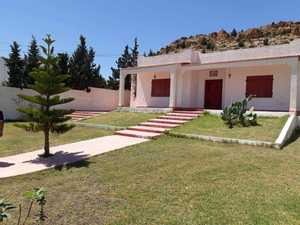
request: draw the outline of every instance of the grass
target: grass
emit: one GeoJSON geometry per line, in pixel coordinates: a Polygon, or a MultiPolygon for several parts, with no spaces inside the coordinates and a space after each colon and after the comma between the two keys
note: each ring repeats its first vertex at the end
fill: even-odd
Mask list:
{"type": "Polygon", "coordinates": [[[227,127],[219,116],[208,114],[202,116],[171,131],[182,133],[197,134],[224,137],[243,139],[248,139],[266,141],[275,141],[288,118],[286,116],[278,118],[264,117],[258,117],[258,126],[245,127],[237,126],[231,129],[227,127]]]}
{"type": "MultiPolygon", "coordinates": [[[[30,151],[39,149],[43,147],[43,136],[42,132],[36,133],[27,132],[22,129],[15,127],[13,122],[9,122],[5,124],[4,132],[4,136],[0,138],[0,157],[17,154],[30,151]]],[[[60,135],[51,135],[50,140],[52,146],[74,142],[88,139],[93,138],[104,136],[112,134],[113,132],[94,128],[80,127],[76,127],[68,132],[64,134],[60,135]]]]}
{"type": "Polygon", "coordinates": [[[128,112],[109,112],[111,113],[100,114],[102,115],[85,120],[81,121],[85,123],[102,124],[124,127],[133,126],[146,121],[149,119],[155,118],[161,115],[162,114],[156,113],[148,113],[128,112]]]}
{"type": "Polygon", "coordinates": [[[242,224],[277,225],[282,224],[289,225],[300,224],[300,163],[299,139],[289,145],[282,151],[250,146],[206,142],[194,140],[164,136],[156,140],[92,158],[85,162],[75,164],[71,167],[60,170],[53,169],[28,175],[1,180],[0,191],[0,198],[5,196],[8,200],[18,203],[23,200],[22,193],[34,187],[45,187],[48,191],[46,211],[49,218],[45,224],[51,225],[56,224],[64,225],[99,224],[123,225],[128,224],[157,224],[172,225],[176,224],[185,225],[201,224],[214,225],[242,224]]]}

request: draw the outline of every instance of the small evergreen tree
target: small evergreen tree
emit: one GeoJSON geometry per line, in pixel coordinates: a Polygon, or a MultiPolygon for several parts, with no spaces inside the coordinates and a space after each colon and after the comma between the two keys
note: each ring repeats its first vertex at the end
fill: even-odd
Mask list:
{"type": "Polygon", "coordinates": [[[41,46],[43,52],[45,56],[40,58],[41,64],[39,68],[35,68],[30,74],[34,81],[34,84],[28,86],[39,94],[33,96],[23,95],[22,94],[18,95],[20,98],[36,105],[38,107],[29,107],[19,108],[18,111],[24,114],[29,124],[19,124],[16,126],[23,128],[28,131],[37,132],[42,131],[44,134],[44,153],[41,157],[46,157],[50,156],[49,135],[50,133],[63,133],[68,131],[75,126],[64,123],[70,119],[72,119],[67,115],[73,112],[73,110],[68,110],[52,108],[55,106],[67,103],[73,101],[73,98],[62,98],[58,95],[70,89],[65,86],[64,82],[69,76],[65,74],[60,74],[57,65],[58,58],[54,54],[53,40],[50,35],[47,35],[45,39],[43,39],[47,46],[41,46]]]}
{"type": "Polygon", "coordinates": [[[37,42],[34,36],[33,35],[31,42],[29,46],[28,55],[26,55],[25,62],[25,73],[24,71],[25,86],[27,86],[29,84],[33,84],[33,80],[30,75],[30,74],[33,70],[33,68],[38,68],[38,67],[40,63],[40,53],[37,42]]]}
{"type": "Polygon", "coordinates": [[[21,57],[20,53],[21,51],[20,47],[18,43],[14,41],[12,45],[10,45],[11,50],[11,54],[10,52],[9,57],[4,59],[8,68],[8,73],[9,77],[8,78],[7,85],[11,87],[21,88],[22,90],[25,86],[24,71],[24,61],[21,57]]]}
{"type": "Polygon", "coordinates": [[[234,28],[231,33],[231,36],[235,38],[236,36],[237,38],[237,32],[235,28],[234,28]]]}

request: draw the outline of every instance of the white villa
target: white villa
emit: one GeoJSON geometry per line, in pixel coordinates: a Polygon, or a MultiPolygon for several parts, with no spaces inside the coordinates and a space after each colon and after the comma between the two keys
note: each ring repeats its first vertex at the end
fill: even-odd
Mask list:
{"type": "Polygon", "coordinates": [[[243,99],[245,96],[252,95],[256,96],[251,104],[259,111],[272,111],[289,112],[292,114],[300,114],[300,65],[299,61],[300,53],[300,40],[295,40],[289,44],[256,48],[233,50],[204,54],[198,51],[190,50],[186,50],[178,53],[148,57],[140,56],[138,60],[138,66],[134,68],[121,69],[119,96],[119,107],[130,107],[135,109],[142,108],[163,108],[172,109],[176,108],[189,109],[221,109],[229,105],[234,101],[243,99]],[[125,104],[124,85],[126,75],[131,75],[132,82],[130,104],[125,104]]]}

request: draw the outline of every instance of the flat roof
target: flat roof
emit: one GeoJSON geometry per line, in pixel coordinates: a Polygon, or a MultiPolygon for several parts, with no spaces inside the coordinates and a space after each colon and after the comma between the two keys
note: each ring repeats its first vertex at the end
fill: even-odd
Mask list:
{"type": "Polygon", "coordinates": [[[174,64],[210,64],[232,62],[252,60],[265,59],[269,59],[291,57],[295,57],[300,56],[300,39],[297,39],[288,44],[268,46],[262,47],[242,49],[231,50],[216,52],[206,53],[202,53],[199,51],[188,49],[178,53],[174,53],[149,57],[140,56],[138,62],[138,67],[158,66],[174,64]]]}

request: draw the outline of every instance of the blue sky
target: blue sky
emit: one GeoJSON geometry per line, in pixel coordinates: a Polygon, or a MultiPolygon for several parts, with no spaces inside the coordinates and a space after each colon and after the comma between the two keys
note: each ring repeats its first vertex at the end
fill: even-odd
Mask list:
{"type": "Polygon", "coordinates": [[[40,42],[46,33],[51,33],[56,40],[55,46],[57,51],[65,51],[71,53],[77,45],[80,33],[86,36],[89,44],[96,50],[97,55],[96,62],[102,65],[101,73],[106,76],[110,75],[110,67],[114,65],[115,60],[121,52],[124,46],[133,42],[134,37],[138,37],[142,53],[151,48],[156,50],[179,37],[202,33],[206,33],[223,29],[230,31],[234,28],[243,29],[282,20],[300,20],[300,0],[294,0],[277,1],[271,0],[234,1],[230,0],[223,1],[177,0],[116,0],[112,1],[90,0],[51,0],[46,1],[30,0],[2,0],[0,6],[0,55],[5,56],[9,53],[9,44],[15,40],[22,46],[24,53],[33,34],[40,42]]]}

